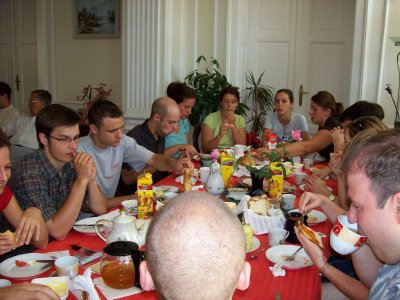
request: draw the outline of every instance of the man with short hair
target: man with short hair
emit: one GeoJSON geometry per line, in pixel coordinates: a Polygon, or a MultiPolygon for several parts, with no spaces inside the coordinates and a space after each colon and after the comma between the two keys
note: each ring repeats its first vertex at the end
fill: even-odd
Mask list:
{"type": "Polygon", "coordinates": [[[11,90],[10,86],[6,83],[4,82],[0,82],[0,128],[3,127],[15,119],[20,115],[19,111],[11,104],[11,90]]]}
{"type": "Polygon", "coordinates": [[[10,141],[10,148],[13,167],[15,167],[17,164],[26,154],[34,152],[39,146],[36,136],[35,122],[37,113],[44,107],[51,104],[52,98],[50,93],[45,90],[36,90],[31,92],[30,98],[28,102],[28,106],[30,111],[30,115],[21,115],[17,118],[9,123],[4,127],[2,128],[10,141]]]}
{"type": "Polygon", "coordinates": [[[9,185],[22,209],[33,206],[41,210],[49,232],[50,236],[58,240],[64,239],[76,221],[81,210],[82,205],[86,204],[93,213],[100,215],[107,211],[106,200],[96,181],[96,166],[93,159],[87,153],[77,152],[77,147],[79,135],[79,124],[80,118],[75,111],[62,105],[52,104],[39,111],[35,122],[37,136],[40,146],[39,150],[24,157],[12,173],[9,185]],[[88,195],[84,196],[87,189],[88,195]]]}
{"type": "Polygon", "coordinates": [[[246,251],[246,245],[244,233],[242,226],[238,219],[222,200],[210,194],[198,191],[180,194],[162,208],[150,225],[146,238],[146,260],[140,264],[140,282],[143,289],[148,290],[155,288],[160,299],[214,299],[231,299],[236,288],[243,290],[249,286],[251,267],[249,263],[245,261],[246,251]]]}
{"type": "MultiPolygon", "coordinates": [[[[101,100],[94,103],[91,107],[88,113],[88,118],[90,129],[90,135],[83,138],[78,148],[79,151],[84,151],[90,154],[95,161],[99,171],[97,175],[99,184],[103,192],[108,199],[107,204],[109,208],[117,206],[124,200],[131,199],[133,196],[115,197],[115,194],[120,176],[122,164],[126,162],[136,171],[142,170],[145,166],[149,166],[161,171],[175,171],[182,174],[185,166],[193,170],[193,165],[189,159],[183,158],[177,160],[160,154],[156,154],[139,145],[134,139],[123,134],[124,121],[123,114],[119,107],[112,102],[107,100],[101,100]]],[[[176,123],[180,120],[172,120],[171,123],[176,123]]]]}
{"type": "MultiPolygon", "coordinates": [[[[155,100],[152,106],[150,118],[140,125],[136,126],[127,133],[127,135],[135,139],[138,144],[155,153],[160,154],[164,154],[165,142],[165,136],[177,130],[180,118],[180,109],[176,102],[172,99],[168,97],[163,97],[155,100]]],[[[131,194],[136,191],[135,183],[137,182],[137,177],[144,172],[152,173],[153,184],[168,176],[168,172],[157,171],[156,169],[150,166],[146,166],[144,169],[137,172],[132,169],[128,164],[124,163],[121,172],[121,178],[119,186],[121,192],[125,195],[131,194]]]]}
{"type": "MultiPolygon", "coordinates": [[[[353,279],[327,263],[320,249],[301,234],[298,237],[317,268],[343,293],[348,297],[354,299],[400,299],[400,241],[398,237],[400,233],[400,129],[391,129],[369,136],[361,133],[355,136],[346,148],[343,164],[343,169],[347,176],[348,194],[352,202],[348,216],[350,222],[358,225],[358,232],[367,237],[367,242],[351,255],[353,264],[360,281],[353,279]]],[[[305,193],[301,200],[300,208],[308,211],[309,207],[314,207],[318,202],[325,206],[324,210],[330,215],[344,214],[339,208],[334,206],[327,201],[318,200],[318,195],[310,193],[305,193]]]]}

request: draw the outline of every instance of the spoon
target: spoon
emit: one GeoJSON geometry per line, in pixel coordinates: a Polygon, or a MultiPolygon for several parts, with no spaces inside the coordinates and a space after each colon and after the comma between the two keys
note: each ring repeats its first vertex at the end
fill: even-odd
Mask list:
{"type": "Polygon", "coordinates": [[[295,255],[304,247],[302,246],[300,247],[291,255],[284,258],[285,261],[294,261],[295,259],[295,255]]]}
{"type": "Polygon", "coordinates": [[[259,254],[266,250],[267,249],[263,248],[262,249],[258,251],[254,254],[250,256],[250,260],[251,258],[252,260],[257,258],[259,254]]]}

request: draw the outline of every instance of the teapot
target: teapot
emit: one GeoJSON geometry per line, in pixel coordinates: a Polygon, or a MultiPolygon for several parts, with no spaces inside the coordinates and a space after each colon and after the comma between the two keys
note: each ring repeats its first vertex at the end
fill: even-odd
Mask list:
{"type": "Polygon", "coordinates": [[[139,250],[136,243],[128,241],[115,241],[107,245],[104,249],[104,254],[101,260],[101,265],[100,270],[104,283],[108,286],[117,289],[125,289],[134,286],[139,286],[140,279],[139,266],[141,262],[145,259],[144,252],[139,250]]]}
{"type": "Polygon", "coordinates": [[[299,212],[295,211],[290,211],[285,214],[285,216],[286,220],[284,225],[284,229],[288,231],[289,233],[288,237],[286,239],[287,242],[295,244],[300,244],[299,240],[297,238],[294,228],[296,223],[302,218],[305,225],[308,226],[308,225],[307,221],[308,217],[307,215],[303,215],[299,212]]]}
{"type": "Polygon", "coordinates": [[[145,239],[146,235],[150,222],[149,220],[142,220],[145,222],[140,226],[140,230],[138,230],[137,225],[137,220],[135,217],[127,215],[125,210],[121,209],[120,214],[115,217],[111,221],[103,219],[97,221],[95,225],[95,230],[98,235],[108,244],[115,241],[130,241],[136,243],[139,247],[145,244],[145,239]]]}
{"type": "Polygon", "coordinates": [[[224,182],[223,178],[221,174],[221,169],[220,164],[215,161],[211,164],[210,169],[210,173],[207,179],[206,184],[206,188],[207,192],[216,196],[217,196],[221,195],[224,191],[224,182]]]}

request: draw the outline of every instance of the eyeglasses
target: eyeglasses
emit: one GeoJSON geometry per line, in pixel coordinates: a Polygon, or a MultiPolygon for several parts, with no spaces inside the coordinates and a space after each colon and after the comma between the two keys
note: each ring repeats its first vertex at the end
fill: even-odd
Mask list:
{"type": "Polygon", "coordinates": [[[77,143],[79,142],[79,138],[81,137],[77,136],[73,138],[68,137],[60,138],[58,138],[50,135],[48,136],[66,145],[69,145],[73,140],[76,144],[77,143]]]}
{"type": "Polygon", "coordinates": [[[34,100],[32,101],[28,101],[28,105],[32,105],[33,104],[41,102],[38,100],[34,100]]]}

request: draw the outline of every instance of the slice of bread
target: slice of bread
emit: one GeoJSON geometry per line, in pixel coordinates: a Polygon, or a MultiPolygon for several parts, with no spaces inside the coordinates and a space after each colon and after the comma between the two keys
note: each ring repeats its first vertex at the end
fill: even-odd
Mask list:
{"type": "Polygon", "coordinates": [[[15,239],[15,233],[10,231],[11,230],[8,230],[4,232],[1,234],[8,235],[9,237],[9,239],[13,241],[13,250],[17,248],[18,246],[19,248],[19,244],[15,239]]]}
{"type": "Polygon", "coordinates": [[[299,233],[303,234],[311,241],[317,245],[322,249],[323,249],[323,245],[321,237],[313,230],[309,227],[302,223],[298,222],[297,221],[295,226],[296,226],[299,232],[299,233]]]}

